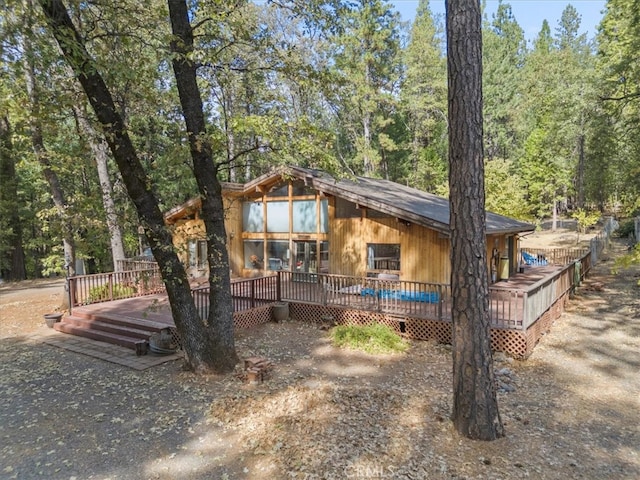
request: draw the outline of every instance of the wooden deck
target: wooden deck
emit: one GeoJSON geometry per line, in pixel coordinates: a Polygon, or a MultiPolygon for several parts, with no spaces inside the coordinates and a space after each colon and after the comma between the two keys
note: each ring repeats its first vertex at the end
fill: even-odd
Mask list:
{"type": "MultiPolygon", "coordinates": [[[[443,342],[451,342],[451,291],[449,285],[336,275],[280,271],[272,276],[234,280],[231,285],[236,328],[249,328],[272,320],[272,306],[277,302],[289,302],[290,317],[302,321],[316,322],[330,315],[339,323],[365,323],[374,321],[384,323],[411,338],[422,339],[435,338],[443,342]]],[[[490,285],[489,297],[493,346],[521,358],[525,358],[561,311],[577,274],[584,271],[572,265],[530,267],[506,280],[490,285]]],[[[176,342],[180,341],[165,293],[143,293],[137,288],[133,298],[118,299],[113,297],[123,292],[123,288],[116,288],[117,280],[101,275],[99,289],[110,296],[105,302],[74,305],[72,314],[54,327],[59,331],[115,343],[135,349],[139,355],[154,333],[169,327],[176,342]]],[[[197,310],[202,318],[208,317],[209,286],[200,286],[192,289],[197,310]]],[[[85,298],[92,301],[91,295],[74,295],[75,299],[85,298]]],[[[97,292],[96,286],[78,291],[97,292]]],[[[76,277],[75,285],[83,281],[76,277]]]]}
{"type": "MultiPolygon", "coordinates": [[[[370,294],[362,295],[362,287],[349,293],[345,281],[339,281],[333,291],[328,289],[324,285],[317,282],[294,281],[283,279],[279,287],[275,281],[276,277],[266,277],[264,281],[256,284],[246,281],[234,288],[234,311],[239,312],[281,301],[318,304],[330,306],[344,307],[450,321],[450,296],[448,286],[434,286],[432,291],[438,294],[438,301],[428,302],[404,300],[400,298],[382,298],[373,294],[373,288],[370,294]]],[[[126,317],[155,322],[170,327],[175,326],[166,294],[160,293],[73,307],[73,312],[91,315],[126,317]]],[[[490,286],[490,304],[495,322],[503,326],[517,327],[514,319],[520,317],[516,303],[509,308],[505,308],[504,303],[512,303],[509,296],[516,291],[520,292],[555,274],[563,267],[555,266],[528,267],[523,273],[517,273],[505,281],[500,281],[490,286]]],[[[193,290],[197,297],[196,302],[203,314],[209,311],[206,307],[208,291],[207,286],[193,290]]],[[[390,285],[378,285],[379,290],[390,290],[390,285]]],[[[411,286],[406,284],[406,290],[412,292],[411,286]]]]}

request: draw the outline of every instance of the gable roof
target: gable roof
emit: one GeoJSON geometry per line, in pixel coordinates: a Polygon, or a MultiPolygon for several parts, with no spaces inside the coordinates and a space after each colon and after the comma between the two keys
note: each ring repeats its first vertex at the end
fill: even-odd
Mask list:
{"type": "MultiPolygon", "coordinates": [[[[233,184],[223,184],[223,190],[231,196],[249,196],[258,191],[263,192],[280,183],[284,178],[293,177],[304,181],[309,186],[325,194],[342,198],[360,206],[376,210],[409,222],[435,230],[445,235],[449,235],[449,200],[445,198],[387,180],[364,177],[335,178],[328,173],[320,170],[298,167],[289,167],[274,170],[243,185],[233,184]]],[[[535,225],[486,211],[486,234],[503,234],[527,232],[535,230],[535,225]]],[[[194,199],[181,206],[174,208],[165,214],[165,220],[172,223],[188,210],[200,207],[199,199],[194,199]]]]}
{"type": "MultiPolygon", "coordinates": [[[[449,235],[449,200],[445,198],[387,180],[361,177],[335,179],[326,172],[298,167],[291,167],[290,170],[293,175],[306,181],[319,191],[346,199],[354,203],[383,212],[401,219],[433,229],[445,235],[449,235]]],[[[494,213],[486,212],[486,234],[518,233],[536,230],[534,225],[494,213]]]]}

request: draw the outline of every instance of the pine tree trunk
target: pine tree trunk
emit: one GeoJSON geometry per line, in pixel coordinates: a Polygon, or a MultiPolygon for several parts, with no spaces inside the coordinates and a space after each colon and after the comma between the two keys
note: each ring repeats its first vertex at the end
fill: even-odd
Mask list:
{"type": "Polygon", "coordinates": [[[65,57],[83,88],[105,133],[105,137],[118,166],[127,191],[135,206],[144,229],[144,233],[159,266],[166,289],[174,321],[183,341],[188,367],[197,372],[228,372],[231,361],[227,360],[219,361],[209,331],[199,317],[191,292],[186,272],[173,247],[171,232],[165,226],[163,216],[149,180],[137,155],[122,118],[116,108],[113,98],[68,14],[62,0],[39,0],[48,23],[65,57]]]}
{"type": "Polygon", "coordinates": [[[124,260],[125,256],[121,230],[118,221],[117,212],[113,198],[113,190],[108,170],[108,146],[104,139],[101,139],[84,113],[79,108],[74,106],[74,111],[80,126],[85,133],[96,162],[98,175],[102,194],[103,206],[105,210],[107,226],[109,233],[113,265],[114,271],[120,271],[122,266],[120,260],[124,260]]]}
{"type": "Polygon", "coordinates": [[[504,435],[503,427],[499,416],[490,340],[490,317],[488,297],[488,274],[486,252],[486,224],[484,204],[484,177],[482,131],[482,57],[480,4],[478,0],[448,0],[447,5],[447,22],[449,98],[450,207],[452,316],[453,328],[453,406],[452,419],[455,427],[460,434],[473,439],[493,440],[504,435]]]}
{"type": "Polygon", "coordinates": [[[580,209],[584,208],[585,201],[584,182],[585,160],[585,136],[582,132],[578,139],[578,161],[576,177],[577,204],[577,208],[580,209]]]}
{"type": "Polygon", "coordinates": [[[18,204],[19,200],[13,146],[11,139],[11,129],[8,117],[3,115],[0,119],[0,229],[0,237],[4,237],[4,241],[0,243],[0,247],[7,248],[0,259],[0,278],[12,281],[20,281],[26,278],[25,260],[22,242],[22,226],[19,214],[20,209],[18,204]]]}

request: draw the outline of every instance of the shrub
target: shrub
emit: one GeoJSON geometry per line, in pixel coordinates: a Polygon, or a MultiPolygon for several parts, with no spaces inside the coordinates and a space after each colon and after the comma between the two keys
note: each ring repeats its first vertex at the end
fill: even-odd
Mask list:
{"type": "Polygon", "coordinates": [[[361,350],[370,353],[390,353],[407,351],[409,344],[404,340],[389,327],[381,324],[375,324],[364,326],[342,325],[333,328],[331,333],[333,344],[339,347],[344,347],[361,350]]]}
{"type": "MultiPolygon", "coordinates": [[[[91,288],[89,292],[88,302],[91,303],[103,301],[111,299],[109,284],[91,288]]],[[[124,298],[128,298],[133,296],[137,293],[137,289],[135,287],[121,284],[114,284],[112,288],[113,295],[112,299],[124,298]]]]}
{"type": "Polygon", "coordinates": [[[625,238],[630,237],[630,235],[635,233],[635,224],[633,219],[632,219],[621,222],[619,228],[615,232],[616,237],[625,238]]]}

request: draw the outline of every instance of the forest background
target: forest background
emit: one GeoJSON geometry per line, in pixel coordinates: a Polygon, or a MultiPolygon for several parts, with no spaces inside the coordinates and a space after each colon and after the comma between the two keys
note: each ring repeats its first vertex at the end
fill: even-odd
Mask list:
{"type": "MultiPolygon", "coordinates": [[[[427,1],[420,1],[414,22],[404,23],[392,5],[381,0],[248,2],[221,0],[199,3],[196,58],[211,140],[220,181],[245,182],[282,163],[321,168],[337,174],[381,177],[445,196],[448,192],[447,97],[444,18],[432,14],[427,1]]],[[[508,3],[501,3],[491,18],[485,15],[483,33],[484,144],[487,210],[534,222],[563,213],[595,211],[630,217],[640,209],[640,60],[640,0],[608,0],[595,38],[580,32],[580,14],[568,4],[556,26],[544,22],[534,41],[528,42],[508,3]]],[[[72,258],[84,259],[88,272],[112,271],[115,259],[140,255],[139,221],[94,116],[45,25],[38,8],[28,0],[5,0],[0,29],[0,278],[15,280],[63,273],[72,258]]],[[[68,3],[75,23],[114,96],[161,205],[167,210],[198,194],[171,66],[170,31],[165,2],[96,1],[68,3]]]]}

